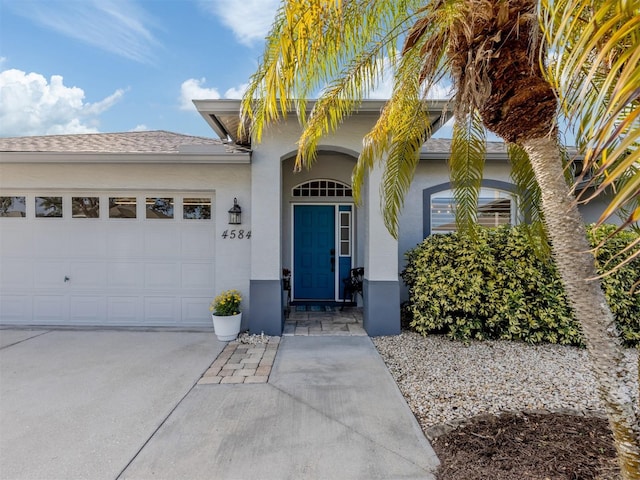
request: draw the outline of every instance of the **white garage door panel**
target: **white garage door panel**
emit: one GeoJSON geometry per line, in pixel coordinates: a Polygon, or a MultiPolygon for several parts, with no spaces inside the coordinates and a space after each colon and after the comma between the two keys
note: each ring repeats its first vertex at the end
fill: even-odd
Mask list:
{"type": "Polygon", "coordinates": [[[215,238],[212,234],[210,225],[195,225],[181,231],[181,254],[182,258],[199,258],[204,254],[207,258],[212,258],[214,254],[214,242],[215,238]]]}
{"type": "Polygon", "coordinates": [[[30,288],[33,286],[33,261],[29,259],[8,259],[1,262],[0,267],[0,286],[3,290],[11,288],[11,289],[30,288]]]}
{"type": "Polygon", "coordinates": [[[84,194],[62,192],[64,218],[34,218],[34,199],[43,193],[17,192],[26,196],[27,216],[23,218],[0,218],[0,324],[143,326],[211,327],[209,303],[215,294],[215,228],[213,220],[182,219],[182,198],[208,197],[214,200],[214,195],[198,193],[170,194],[175,200],[174,219],[147,219],[142,207],[145,197],[158,194],[105,192],[85,195],[99,196],[101,206],[107,205],[111,196],[137,197],[139,218],[129,219],[110,218],[103,207],[100,218],[73,218],[71,214],[71,197],[84,194]]]}
{"type": "Polygon", "coordinates": [[[101,323],[106,317],[106,299],[102,296],[78,296],[74,295],[70,297],[70,319],[75,324],[92,324],[101,323]]]}
{"type": "Polygon", "coordinates": [[[69,245],[69,234],[68,229],[60,219],[54,218],[35,218],[33,226],[33,237],[36,241],[34,252],[34,256],[39,259],[50,258],[67,258],[73,253],[69,245]]]}
{"type": "Polygon", "coordinates": [[[117,261],[108,264],[108,275],[107,273],[108,288],[135,289],[144,288],[144,262],[131,262],[117,261]]]}
{"type": "Polygon", "coordinates": [[[33,299],[33,319],[35,323],[42,324],[61,324],[68,323],[69,314],[67,297],[64,295],[36,295],[33,299]]]}
{"type": "Polygon", "coordinates": [[[131,223],[127,224],[127,222],[136,222],[133,220],[122,220],[118,221],[109,222],[109,230],[107,236],[107,256],[114,258],[132,258],[144,256],[144,241],[142,229],[138,223],[131,223]]]}
{"type": "Polygon", "coordinates": [[[69,286],[75,289],[102,289],[106,288],[107,271],[107,266],[105,262],[71,262],[69,270],[69,286]]]}
{"type": "Polygon", "coordinates": [[[56,288],[54,289],[64,288],[68,282],[65,282],[65,277],[69,277],[69,267],[67,261],[55,261],[39,260],[34,262],[34,267],[35,287],[39,289],[46,288],[56,288]]]}
{"type": "Polygon", "coordinates": [[[148,262],[145,266],[145,287],[152,289],[175,289],[179,288],[179,282],[180,278],[179,273],[179,266],[175,263],[154,263],[148,262]]]}
{"type": "Polygon", "coordinates": [[[142,298],[135,296],[113,296],[107,298],[107,323],[115,325],[137,325],[144,324],[144,319],[142,310],[142,298]]]}
{"type": "Polygon", "coordinates": [[[164,224],[169,220],[155,220],[148,220],[149,228],[145,229],[144,238],[144,256],[147,258],[162,258],[169,254],[174,255],[179,251],[180,245],[180,238],[179,233],[173,224],[164,224]],[[162,222],[164,225],[153,225],[158,222],[162,222]]]}
{"type": "Polygon", "coordinates": [[[168,325],[180,323],[179,311],[177,307],[177,299],[173,297],[159,297],[152,296],[148,297],[145,297],[145,318],[146,322],[155,325],[168,325]]]}
{"type": "Polygon", "coordinates": [[[212,298],[206,297],[182,297],[182,320],[184,324],[192,326],[212,326],[211,314],[209,310],[209,304],[212,298]]]}
{"type": "Polygon", "coordinates": [[[83,223],[73,225],[70,233],[67,234],[70,252],[74,257],[103,258],[107,252],[107,239],[106,232],[103,225],[97,223],[93,220],[75,219],[74,223],[79,221],[83,223]]]}
{"type": "Polygon", "coordinates": [[[3,218],[0,228],[0,257],[5,258],[20,255],[21,252],[34,250],[33,235],[31,228],[25,228],[25,223],[23,219],[3,218]]]}
{"type": "Polygon", "coordinates": [[[8,322],[21,323],[27,323],[31,321],[32,315],[32,299],[30,296],[22,295],[2,295],[0,298],[0,318],[4,319],[8,322]]]}
{"type": "Polygon", "coordinates": [[[181,268],[182,272],[181,277],[181,284],[183,289],[191,289],[195,290],[200,289],[205,289],[212,285],[213,285],[214,275],[213,263],[182,263],[181,268]]]}

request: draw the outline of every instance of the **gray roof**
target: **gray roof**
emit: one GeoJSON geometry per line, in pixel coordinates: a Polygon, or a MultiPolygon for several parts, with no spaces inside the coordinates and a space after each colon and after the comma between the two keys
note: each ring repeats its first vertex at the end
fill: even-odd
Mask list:
{"type": "MultiPolygon", "coordinates": [[[[78,134],[16,137],[6,138],[0,138],[0,152],[28,152],[91,153],[161,153],[176,154],[191,151],[195,148],[221,152],[248,152],[246,148],[221,141],[220,139],[180,134],[161,130],[155,131],[110,133],[78,134]]],[[[442,158],[448,156],[451,145],[451,139],[431,138],[422,146],[422,155],[428,157],[435,157],[442,158]]],[[[506,155],[506,145],[501,142],[487,142],[487,154],[501,156],[506,155]]]]}
{"type": "Polygon", "coordinates": [[[187,146],[211,146],[225,150],[223,142],[219,139],[179,134],[166,131],[144,131],[138,132],[79,134],[19,137],[7,138],[0,138],[0,152],[61,152],[84,153],[180,153],[187,146]]]}

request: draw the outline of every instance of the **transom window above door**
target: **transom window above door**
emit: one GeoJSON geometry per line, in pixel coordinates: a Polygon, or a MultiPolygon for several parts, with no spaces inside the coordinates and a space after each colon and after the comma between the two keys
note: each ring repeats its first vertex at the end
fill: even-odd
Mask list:
{"type": "Polygon", "coordinates": [[[352,189],[350,185],[334,180],[321,179],[306,182],[292,188],[292,197],[352,197],[352,189]]]}

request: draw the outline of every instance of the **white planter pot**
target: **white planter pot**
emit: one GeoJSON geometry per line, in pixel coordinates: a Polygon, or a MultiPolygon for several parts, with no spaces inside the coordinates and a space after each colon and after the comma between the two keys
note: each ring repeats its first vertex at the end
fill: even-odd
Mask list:
{"type": "Polygon", "coordinates": [[[242,315],[242,313],[230,316],[220,316],[212,315],[214,329],[219,341],[231,341],[236,339],[240,331],[242,315]]]}

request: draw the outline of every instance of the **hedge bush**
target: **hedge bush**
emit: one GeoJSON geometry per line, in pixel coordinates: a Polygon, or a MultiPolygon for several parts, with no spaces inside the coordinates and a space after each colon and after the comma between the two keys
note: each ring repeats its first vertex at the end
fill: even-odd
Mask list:
{"type": "MultiPolygon", "coordinates": [[[[401,275],[409,290],[409,301],[405,306],[411,327],[421,333],[445,333],[457,339],[507,339],[536,343],[545,342],[583,346],[580,327],[573,317],[554,263],[534,253],[534,236],[529,235],[526,224],[521,226],[479,230],[476,240],[463,233],[430,236],[420,245],[406,253],[407,265],[401,275]]],[[[626,346],[640,345],[640,288],[634,293],[630,293],[634,283],[640,281],[640,257],[603,279],[603,287],[626,346]]],[[[624,231],[598,251],[597,262],[600,269],[607,268],[606,262],[622,250],[636,234],[624,231]]],[[[593,246],[614,230],[615,226],[603,226],[592,232],[590,238],[593,246]]]]}

